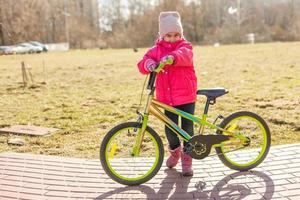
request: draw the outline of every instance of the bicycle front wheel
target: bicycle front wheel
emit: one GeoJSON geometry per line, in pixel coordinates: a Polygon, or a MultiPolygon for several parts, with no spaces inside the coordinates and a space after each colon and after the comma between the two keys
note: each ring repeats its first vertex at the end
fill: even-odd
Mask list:
{"type": "MultiPolygon", "coordinates": [[[[251,169],[255,167],[261,163],[265,158],[268,153],[270,147],[271,139],[270,131],[268,126],[264,120],[258,115],[254,113],[246,111],[241,111],[232,114],[224,119],[221,123],[220,127],[234,133],[232,139],[221,144],[221,147],[216,147],[216,151],[221,161],[228,167],[235,170],[244,171],[251,169]]],[[[216,134],[221,134],[228,135],[229,133],[225,131],[218,130],[216,134]]]]}
{"type": "Polygon", "coordinates": [[[103,168],[108,175],[114,180],[119,183],[127,185],[139,185],[149,180],[157,174],[162,164],[164,155],[163,144],[159,136],[151,127],[147,126],[138,155],[133,153],[137,136],[137,134],[141,128],[141,124],[136,122],[127,122],[118,125],[109,131],[102,141],[100,149],[100,160],[103,168]]]}

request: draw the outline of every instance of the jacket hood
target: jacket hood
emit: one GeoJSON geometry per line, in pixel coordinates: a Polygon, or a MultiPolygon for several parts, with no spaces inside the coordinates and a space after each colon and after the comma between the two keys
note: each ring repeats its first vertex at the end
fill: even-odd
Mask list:
{"type": "Polygon", "coordinates": [[[162,46],[168,48],[172,47],[173,48],[174,48],[181,43],[185,41],[184,37],[183,39],[182,37],[181,39],[177,41],[172,43],[170,42],[168,42],[160,38],[159,37],[156,41],[156,45],[162,46]]]}

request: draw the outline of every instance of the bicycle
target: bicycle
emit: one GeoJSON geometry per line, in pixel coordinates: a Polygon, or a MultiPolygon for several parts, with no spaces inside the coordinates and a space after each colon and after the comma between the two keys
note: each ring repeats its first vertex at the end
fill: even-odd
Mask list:
{"type": "Polygon", "coordinates": [[[269,127],[263,118],[253,112],[245,111],[240,111],[233,113],[226,117],[218,115],[212,123],[207,121],[209,105],[215,104],[217,98],[228,93],[228,90],[221,88],[201,89],[197,90],[197,95],[202,95],[206,96],[206,102],[203,114],[199,117],[183,111],[163,103],[154,98],[155,85],[156,75],[162,71],[164,66],[173,62],[169,58],[166,62],[160,63],[154,71],[150,73],[147,88],[149,92],[145,109],[143,114],[137,110],[138,120],[133,122],[128,122],[122,123],[112,128],[105,136],[102,141],[100,149],[100,160],[103,168],[110,178],[119,183],[126,185],[138,185],[144,183],[153,178],[162,166],[164,155],[164,150],[162,140],[154,129],[147,125],[149,116],[151,114],[160,120],[183,140],[188,142],[183,151],[188,154],[194,159],[203,159],[209,155],[213,147],[216,151],[216,154],[226,167],[240,171],[247,171],[259,165],[266,157],[270,148],[271,138],[269,127]],[[165,109],[200,125],[199,132],[192,137],[165,115],[159,108],[165,109]],[[211,134],[203,134],[206,126],[214,132],[211,134]],[[218,126],[216,123],[219,119],[223,119],[218,126]]]}

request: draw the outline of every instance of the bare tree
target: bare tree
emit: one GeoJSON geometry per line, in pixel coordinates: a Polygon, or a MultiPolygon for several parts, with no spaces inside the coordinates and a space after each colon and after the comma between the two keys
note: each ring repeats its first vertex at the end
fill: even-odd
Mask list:
{"type": "Polygon", "coordinates": [[[238,43],[245,42],[245,35],[249,33],[255,33],[258,41],[292,41],[300,39],[300,15],[298,11],[300,7],[300,0],[284,0],[280,1],[264,0],[232,0],[228,1],[216,0],[155,0],[151,1],[133,0],[24,0],[11,0],[0,0],[0,45],[5,45],[32,40],[38,40],[45,43],[58,42],[69,42],[72,48],[85,48],[105,46],[116,47],[139,47],[152,45],[158,36],[158,16],[161,11],[176,10],[180,12],[183,24],[185,38],[197,44],[211,44],[216,42],[229,43],[238,43]]]}

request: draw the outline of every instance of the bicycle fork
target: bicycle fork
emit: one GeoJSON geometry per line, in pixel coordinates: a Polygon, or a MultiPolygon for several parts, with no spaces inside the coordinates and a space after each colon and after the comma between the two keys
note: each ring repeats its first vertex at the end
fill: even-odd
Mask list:
{"type": "MultiPolygon", "coordinates": [[[[131,154],[133,156],[138,156],[140,152],[140,150],[145,133],[146,128],[147,126],[149,114],[149,108],[151,99],[152,101],[153,96],[154,95],[150,93],[147,100],[147,104],[144,113],[144,115],[137,110],[138,111],[136,111],[139,116],[138,121],[139,125],[140,123],[142,124],[140,129],[138,129],[138,132],[136,136],[135,141],[131,154]]],[[[137,128],[135,128],[134,130],[135,132],[137,128]]]]}
{"type": "MultiPolygon", "coordinates": [[[[135,140],[133,148],[131,154],[133,156],[137,156],[139,155],[141,146],[144,136],[147,125],[148,119],[149,114],[140,115],[143,117],[141,117],[142,119],[141,118],[142,125],[140,129],[138,129],[138,132],[135,138],[135,140]]],[[[135,130],[136,132],[136,129],[135,130]]]]}

